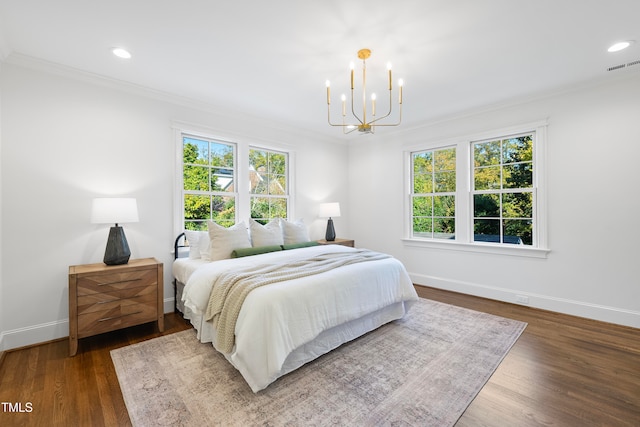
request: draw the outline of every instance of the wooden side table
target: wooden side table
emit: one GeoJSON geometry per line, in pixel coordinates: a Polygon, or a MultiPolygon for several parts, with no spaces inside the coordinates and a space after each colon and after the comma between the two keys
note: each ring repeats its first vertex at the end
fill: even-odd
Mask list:
{"type": "Polygon", "coordinates": [[[69,266],[69,340],[70,356],[77,354],[78,339],[157,320],[158,329],[164,332],[163,273],[163,265],[154,258],[130,260],[128,264],[112,266],[108,266],[103,263],[69,266]]]}
{"type": "Polygon", "coordinates": [[[351,247],[355,247],[355,241],[351,239],[347,239],[337,238],[333,241],[321,240],[316,241],[321,245],[336,244],[351,247]]]}

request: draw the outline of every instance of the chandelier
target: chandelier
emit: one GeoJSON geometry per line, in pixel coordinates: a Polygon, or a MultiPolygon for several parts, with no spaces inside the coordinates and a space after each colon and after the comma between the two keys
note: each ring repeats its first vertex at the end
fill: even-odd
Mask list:
{"type": "Polygon", "coordinates": [[[401,123],[402,113],[402,94],[403,82],[401,78],[398,82],[398,108],[399,106],[398,121],[395,123],[377,123],[390,116],[393,108],[392,95],[392,77],[391,64],[387,64],[388,75],[389,106],[388,111],[385,115],[376,117],[376,94],[372,93],[370,98],[371,112],[371,117],[367,116],[366,70],[366,61],[370,56],[372,52],[368,49],[360,49],[357,55],[362,61],[362,115],[356,114],[354,103],[354,63],[350,63],[351,109],[351,120],[355,119],[355,121],[347,122],[347,102],[346,95],[342,94],[341,98],[342,106],[342,123],[331,123],[331,107],[330,80],[326,81],[328,115],[328,121],[329,125],[343,128],[343,133],[347,134],[357,130],[363,134],[370,133],[374,133],[376,127],[381,126],[397,126],[401,123]]]}

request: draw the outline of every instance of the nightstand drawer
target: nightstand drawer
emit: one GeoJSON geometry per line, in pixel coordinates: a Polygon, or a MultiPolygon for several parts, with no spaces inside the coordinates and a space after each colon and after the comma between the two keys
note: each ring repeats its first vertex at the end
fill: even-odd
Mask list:
{"type": "Polygon", "coordinates": [[[78,338],[81,338],[126,327],[154,321],[156,316],[156,311],[155,304],[142,304],[120,305],[108,310],[102,310],[78,315],[78,338]]]}
{"type": "Polygon", "coordinates": [[[152,286],[156,286],[157,278],[157,274],[156,270],[150,269],[137,271],[127,271],[111,274],[102,274],[88,275],[83,277],[79,277],[77,281],[77,295],[79,296],[97,293],[102,293],[115,291],[132,288],[152,286]]]}
{"type": "Polygon", "coordinates": [[[109,310],[121,305],[129,305],[143,303],[147,303],[152,305],[156,302],[157,296],[157,287],[154,285],[140,288],[132,288],[118,291],[102,293],[96,293],[87,295],[79,296],[78,301],[77,311],[79,315],[86,313],[104,310],[109,310]]]}

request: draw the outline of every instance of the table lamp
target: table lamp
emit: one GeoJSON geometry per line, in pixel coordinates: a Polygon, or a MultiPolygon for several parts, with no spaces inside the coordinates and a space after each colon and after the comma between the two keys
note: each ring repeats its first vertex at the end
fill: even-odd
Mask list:
{"type": "Polygon", "coordinates": [[[320,204],[319,217],[324,218],[328,218],[325,240],[330,241],[334,241],[336,237],[335,231],[333,223],[332,217],[339,217],[341,216],[339,203],[335,202],[331,203],[324,203],[320,204]]]}
{"type": "Polygon", "coordinates": [[[110,230],[103,261],[106,265],[116,265],[127,264],[130,257],[130,251],[123,228],[117,224],[124,223],[139,222],[138,216],[137,203],[135,198],[94,198],[92,207],[91,223],[103,224],[106,223],[116,224],[110,228],[110,230]]]}

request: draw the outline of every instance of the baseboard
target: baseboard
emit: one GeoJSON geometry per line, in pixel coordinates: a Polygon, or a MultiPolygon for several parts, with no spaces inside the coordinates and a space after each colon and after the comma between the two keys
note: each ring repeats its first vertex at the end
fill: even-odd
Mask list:
{"type": "MultiPolygon", "coordinates": [[[[67,318],[62,320],[6,331],[0,333],[0,352],[47,342],[68,337],[69,333],[69,322],[67,318]]],[[[164,313],[172,313],[174,310],[174,298],[163,300],[164,313]]]]}
{"type": "Polygon", "coordinates": [[[170,313],[174,312],[174,303],[175,299],[173,298],[167,298],[162,302],[164,303],[163,308],[164,306],[164,313],[170,313]]]}
{"type": "MultiPolygon", "coordinates": [[[[640,312],[593,304],[580,301],[557,298],[526,292],[519,292],[509,289],[487,286],[469,282],[457,281],[425,275],[409,273],[413,283],[456,292],[512,303],[518,304],[517,297],[525,297],[529,299],[529,304],[520,304],[533,307],[586,318],[633,327],[640,328],[640,312]]],[[[0,332],[0,358],[4,351],[68,337],[68,319],[7,331],[0,332]]],[[[170,313],[174,311],[174,298],[164,299],[164,313],[170,313]]]]}
{"type": "Polygon", "coordinates": [[[7,350],[23,347],[68,337],[69,332],[68,319],[57,321],[6,331],[3,332],[2,349],[7,350]]]}
{"type": "Polygon", "coordinates": [[[495,300],[543,309],[575,316],[637,328],[640,328],[640,312],[636,311],[601,305],[575,300],[566,299],[526,292],[522,292],[511,289],[490,286],[469,282],[460,281],[420,274],[410,273],[410,277],[415,284],[472,295],[495,300]],[[521,303],[524,298],[529,303],[521,303]]]}

